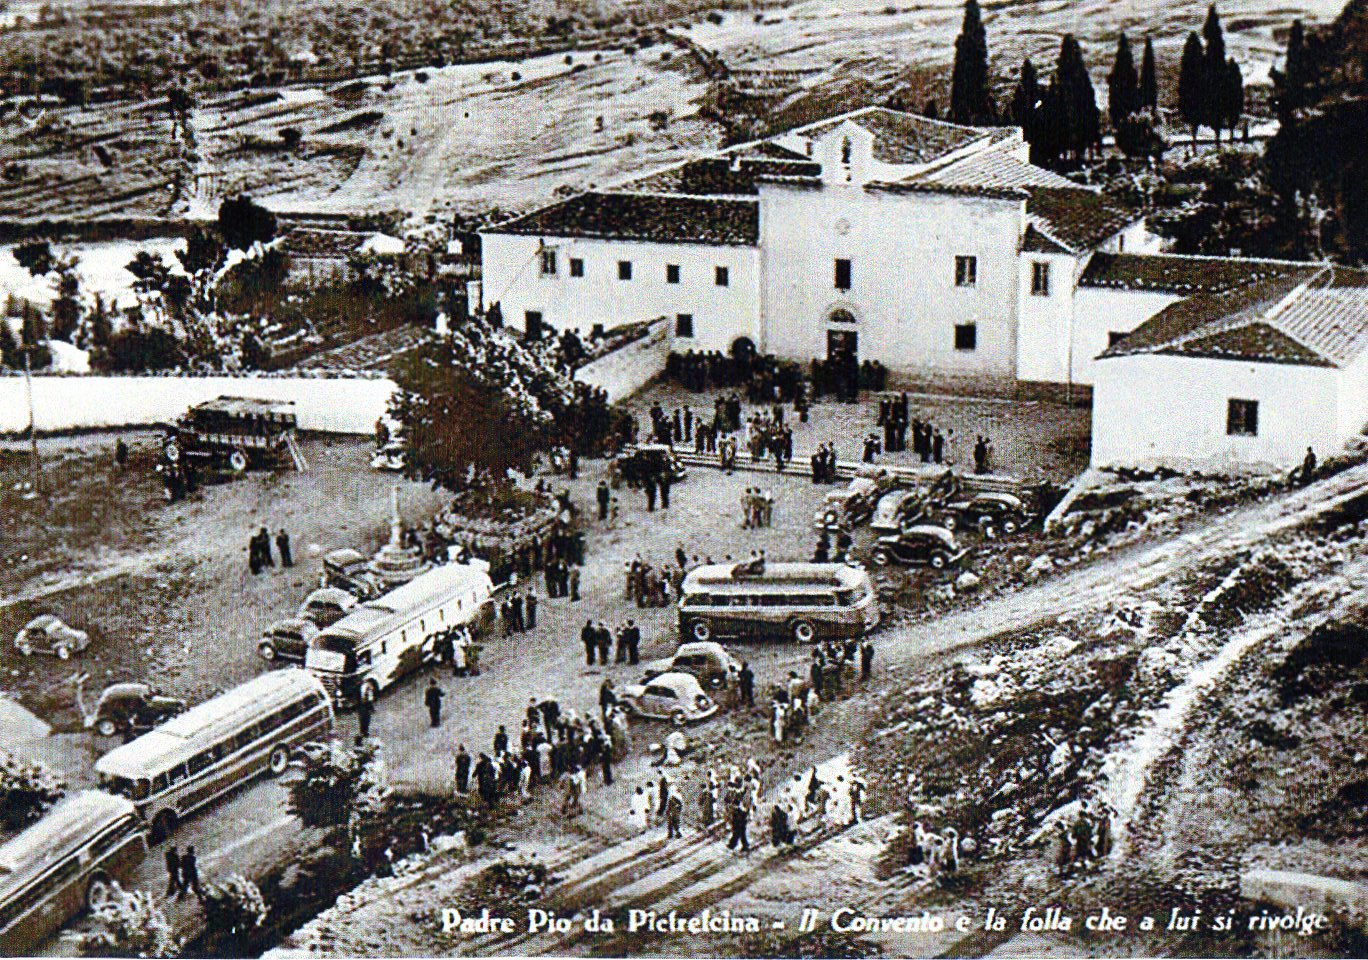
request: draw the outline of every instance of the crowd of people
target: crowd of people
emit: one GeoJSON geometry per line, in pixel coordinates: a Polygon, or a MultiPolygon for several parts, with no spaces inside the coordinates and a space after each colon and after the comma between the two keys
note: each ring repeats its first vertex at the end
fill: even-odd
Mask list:
{"type": "Polygon", "coordinates": [[[802,369],[798,364],[768,355],[759,355],[750,350],[740,349],[729,355],[716,351],[688,351],[682,354],[673,352],[667,357],[666,374],[672,380],[695,392],[713,388],[744,387],[749,398],[756,403],[801,401],[804,397],[805,387],[802,369]]]}
{"type": "Polygon", "coordinates": [[[513,741],[505,725],[498,726],[489,751],[483,751],[474,757],[460,743],[455,758],[455,791],[460,796],[476,793],[487,807],[495,807],[502,798],[516,795],[520,801],[530,800],[533,787],[558,784],[563,791],[561,814],[571,817],[583,811],[583,799],[593,770],[604,786],[613,784],[613,765],[627,756],[632,746],[626,714],[619,706],[605,706],[600,717],[586,717],[552,699],[539,700],[531,697],[521,721],[517,742],[513,741]]]}
{"type": "Polygon", "coordinates": [[[741,498],[743,520],[742,525],[743,529],[752,529],[767,528],[772,525],[774,500],[772,491],[758,487],[747,487],[741,498]]]}
{"type": "Polygon", "coordinates": [[[624,599],[635,602],[638,608],[655,608],[667,606],[671,601],[679,597],[685,573],[686,564],[676,556],[676,564],[651,564],[637,555],[624,563],[625,588],[624,599]]]}
{"type": "Polygon", "coordinates": [[[1056,867],[1060,877],[1069,877],[1109,855],[1112,848],[1112,823],[1114,811],[1104,798],[1083,799],[1072,818],[1061,818],[1055,822],[1056,867]]]}

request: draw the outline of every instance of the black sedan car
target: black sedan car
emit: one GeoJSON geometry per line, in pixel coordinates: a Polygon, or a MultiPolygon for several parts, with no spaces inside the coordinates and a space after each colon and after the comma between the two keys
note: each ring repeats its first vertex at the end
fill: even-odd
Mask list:
{"type": "Polygon", "coordinates": [[[937,570],[944,569],[958,563],[968,552],[958,544],[952,532],[942,527],[927,525],[916,525],[905,528],[901,533],[881,537],[875,542],[871,555],[873,563],[880,566],[898,565],[927,566],[937,570]]]}
{"type": "Polygon", "coordinates": [[[952,500],[943,506],[940,513],[940,522],[949,530],[977,527],[989,535],[1000,533],[1011,535],[1028,526],[1035,518],[1020,498],[1007,493],[984,492],[967,499],[952,500]]]}

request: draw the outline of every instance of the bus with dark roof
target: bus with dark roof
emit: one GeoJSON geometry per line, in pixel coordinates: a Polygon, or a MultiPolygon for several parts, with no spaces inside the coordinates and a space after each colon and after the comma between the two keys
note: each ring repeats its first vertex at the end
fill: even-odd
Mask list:
{"type": "Polygon", "coordinates": [[[43,818],[0,847],[0,955],[15,956],[35,953],[43,943],[83,909],[98,906],[109,898],[113,884],[127,884],[148,852],[143,825],[131,800],[97,791],[83,791],[59,802],[43,818]]]}

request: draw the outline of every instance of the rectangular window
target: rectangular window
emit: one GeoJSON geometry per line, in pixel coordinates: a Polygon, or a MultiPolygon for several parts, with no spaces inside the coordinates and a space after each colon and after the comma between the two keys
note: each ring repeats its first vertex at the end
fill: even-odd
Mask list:
{"type": "Polygon", "coordinates": [[[717,266],[715,269],[715,285],[722,287],[729,286],[729,268],[724,266],[717,266]]]}
{"type": "Polygon", "coordinates": [[[677,315],[675,333],[676,337],[686,338],[690,338],[694,337],[693,316],[690,314],[686,314],[682,313],[677,315]]]}
{"type": "Polygon", "coordinates": [[[850,290],[852,285],[852,267],[851,260],[847,259],[836,259],[834,263],[834,285],[836,289],[844,291],[850,290]]]}
{"type": "Polygon", "coordinates": [[[1031,294],[1037,296],[1050,296],[1050,264],[1046,262],[1032,262],[1031,294]]]}
{"type": "Polygon", "coordinates": [[[632,261],[618,261],[618,274],[619,280],[627,281],[632,279],[632,261]]]}
{"type": "Polygon", "coordinates": [[[1109,340],[1108,344],[1109,347],[1114,346],[1126,339],[1129,333],[1118,331],[1110,331],[1108,336],[1109,340]]]}
{"type": "Polygon", "coordinates": [[[955,284],[959,287],[975,287],[977,280],[977,258],[973,256],[955,256],[955,284]]]}
{"type": "Polygon", "coordinates": [[[569,263],[571,277],[584,277],[584,261],[580,258],[570,258],[569,263]]]}
{"type": "Polygon", "coordinates": [[[962,351],[972,351],[976,349],[976,324],[972,323],[955,325],[955,349],[962,351]]]}
{"type": "Polygon", "coordinates": [[[557,271],[556,250],[544,249],[541,253],[541,273],[544,275],[554,275],[557,271]]]}
{"type": "Polygon", "coordinates": [[[666,282],[669,284],[680,284],[680,266],[676,264],[666,264],[666,282]]]}
{"type": "Polygon", "coordinates": [[[1228,402],[1227,429],[1227,434],[1233,436],[1258,436],[1258,401],[1231,398],[1228,402]]]}

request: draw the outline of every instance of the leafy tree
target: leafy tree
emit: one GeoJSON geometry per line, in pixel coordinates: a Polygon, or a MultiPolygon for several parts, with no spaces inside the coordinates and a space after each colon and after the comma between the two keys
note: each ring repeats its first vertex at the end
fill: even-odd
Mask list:
{"type": "Polygon", "coordinates": [[[108,901],[92,911],[98,929],[78,935],[77,944],[81,955],[88,957],[136,957],[166,960],[179,956],[182,946],[164,912],[149,893],[137,891],[126,891],[114,883],[108,901]]]}
{"type": "Polygon", "coordinates": [[[1129,42],[1126,34],[1122,32],[1119,38],[1114,66],[1108,76],[1108,110],[1111,123],[1115,129],[1125,119],[1141,109],[1139,91],[1139,83],[1129,42]]]}
{"type": "Polygon", "coordinates": [[[184,366],[186,359],[182,346],[173,334],[161,327],[149,327],[137,322],[131,322],[112,334],[106,347],[95,351],[92,357],[92,365],[105,372],[139,372],[175,369],[184,366]]]}
{"type": "Polygon", "coordinates": [[[993,108],[989,90],[989,67],[986,34],[977,0],[966,0],[961,31],[955,42],[955,56],[952,77],[949,119],[957,123],[978,124],[992,122],[993,108]]]}
{"type": "Polygon", "coordinates": [[[1157,72],[1152,38],[1146,37],[1142,59],[1139,82],[1139,101],[1141,110],[1156,113],[1158,106],[1158,89],[1157,72]]]}
{"type": "Polygon", "coordinates": [[[65,784],[61,778],[47,768],[0,750],[0,827],[7,831],[17,831],[38,820],[49,807],[65,794],[65,784]]]}
{"type": "Polygon", "coordinates": [[[1191,129],[1193,147],[1195,148],[1198,127],[1207,122],[1208,111],[1207,107],[1206,60],[1201,40],[1195,32],[1189,32],[1181,55],[1178,85],[1178,104],[1179,114],[1183,121],[1191,129]]]}
{"type": "Polygon", "coordinates": [[[23,367],[23,361],[19,349],[19,342],[7,317],[0,316],[0,366],[14,369],[23,367]]]}
{"type": "Polygon", "coordinates": [[[247,251],[257,244],[269,243],[276,236],[277,224],[275,216],[271,211],[257,204],[245,195],[240,194],[236,197],[222,201],[218,214],[219,233],[228,248],[247,251]]]}
{"type": "Polygon", "coordinates": [[[45,240],[41,240],[19,244],[14,249],[13,254],[19,265],[27,270],[34,278],[48,275],[56,267],[56,260],[49,242],[45,240]]]}
{"type": "Polygon", "coordinates": [[[198,224],[186,235],[186,250],[177,252],[177,256],[186,272],[193,275],[203,270],[216,270],[222,265],[226,251],[223,240],[215,229],[198,224]]]}
{"type": "Polygon", "coordinates": [[[306,827],[337,827],[349,824],[362,793],[375,787],[380,776],[377,750],[374,745],[366,744],[352,748],[346,748],[333,744],[326,751],[306,756],[302,775],[289,784],[289,810],[306,827]]]}
{"type": "Polygon", "coordinates": [[[1145,158],[1157,161],[1167,149],[1167,143],[1158,129],[1153,115],[1147,112],[1133,114],[1123,119],[1115,128],[1116,143],[1126,156],[1134,158],[1145,158]]]}
{"type": "Polygon", "coordinates": [[[215,941],[216,952],[225,955],[250,955],[253,933],[263,926],[269,913],[269,908],[258,886],[240,873],[232,873],[220,880],[207,884],[202,902],[206,927],[215,941]]]}
{"type": "Polygon", "coordinates": [[[58,287],[57,296],[52,305],[52,326],[51,333],[54,338],[70,342],[74,340],[80,326],[81,314],[80,287],[79,276],[76,270],[76,261],[70,258],[60,262],[58,269],[58,287]]]}
{"type": "Polygon", "coordinates": [[[98,349],[106,348],[109,344],[112,334],[112,326],[107,307],[101,294],[97,292],[94,298],[94,303],[88,318],[88,345],[93,348],[98,349]]]}

